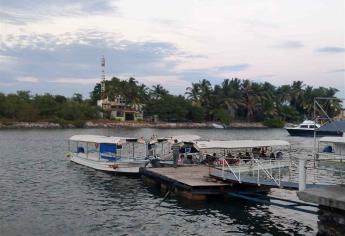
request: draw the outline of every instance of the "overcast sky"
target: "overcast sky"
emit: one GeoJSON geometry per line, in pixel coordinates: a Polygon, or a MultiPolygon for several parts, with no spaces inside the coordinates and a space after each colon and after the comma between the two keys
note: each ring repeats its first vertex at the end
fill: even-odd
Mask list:
{"type": "Polygon", "coordinates": [[[301,80],[312,86],[331,86],[340,89],[338,96],[345,97],[345,11],[344,0],[178,0],[171,1],[161,0],[34,0],[0,0],[0,92],[12,92],[25,89],[37,93],[47,92],[69,96],[76,92],[88,95],[100,78],[101,71],[100,62],[103,54],[106,59],[106,74],[108,78],[116,76],[122,79],[133,77],[149,86],[159,83],[175,94],[183,93],[190,84],[205,78],[216,84],[227,78],[237,77],[257,81],[268,81],[277,86],[290,83],[295,80],[301,80]]]}

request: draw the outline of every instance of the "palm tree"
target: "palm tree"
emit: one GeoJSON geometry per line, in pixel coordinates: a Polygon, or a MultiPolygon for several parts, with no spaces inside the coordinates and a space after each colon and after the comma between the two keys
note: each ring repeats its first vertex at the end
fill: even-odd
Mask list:
{"type": "Polygon", "coordinates": [[[186,92],[187,98],[191,100],[193,104],[193,105],[200,106],[201,106],[200,99],[200,84],[198,83],[192,83],[192,85],[191,87],[187,87],[186,92]]]}
{"type": "Polygon", "coordinates": [[[169,94],[169,92],[165,89],[164,89],[162,85],[158,84],[157,85],[153,85],[151,91],[150,90],[150,95],[152,99],[159,99],[169,94]]]}
{"type": "Polygon", "coordinates": [[[248,122],[252,120],[253,118],[256,105],[256,99],[253,93],[253,91],[251,83],[249,80],[245,80],[244,82],[243,80],[241,91],[242,89],[243,97],[243,106],[246,112],[246,119],[248,122]]]}
{"type": "Polygon", "coordinates": [[[304,92],[303,87],[305,86],[302,81],[293,81],[293,83],[291,87],[290,96],[291,96],[290,105],[294,107],[298,112],[303,112],[303,96],[304,92]]]}

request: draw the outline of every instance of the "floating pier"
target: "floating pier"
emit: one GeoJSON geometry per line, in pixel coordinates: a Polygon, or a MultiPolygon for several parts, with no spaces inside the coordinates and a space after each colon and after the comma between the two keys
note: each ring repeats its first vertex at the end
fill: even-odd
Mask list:
{"type": "Polygon", "coordinates": [[[345,235],[345,185],[338,185],[336,186],[327,186],[320,188],[312,188],[301,191],[297,193],[298,197],[303,201],[315,203],[319,205],[319,210],[318,235],[345,235]]]}
{"type": "Polygon", "coordinates": [[[161,168],[140,168],[139,172],[141,175],[145,183],[151,185],[159,187],[164,194],[170,191],[174,194],[191,200],[206,200],[207,196],[222,195],[231,187],[231,184],[225,183],[209,176],[210,171],[209,167],[205,166],[193,166],[191,167],[181,167],[175,168],[171,167],[161,168]]]}

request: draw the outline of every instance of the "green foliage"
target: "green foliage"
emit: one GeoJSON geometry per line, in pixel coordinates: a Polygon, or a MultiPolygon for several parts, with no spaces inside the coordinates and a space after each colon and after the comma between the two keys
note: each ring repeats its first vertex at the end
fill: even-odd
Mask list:
{"type": "Polygon", "coordinates": [[[47,93],[43,95],[37,95],[33,96],[27,91],[19,91],[15,94],[10,94],[6,95],[0,92],[0,117],[13,120],[31,122],[42,120],[51,120],[55,121],[63,126],[67,126],[69,124],[74,124],[79,127],[84,123],[84,120],[97,119],[100,110],[98,107],[90,105],[88,101],[83,101],[81,94],[76,94],[70,99],[60,95],[55,96],[47,93]]]}
{"type": "MultiPolygon", "coordinates": [[[[288,122],[295,122],[307,118],[311,119],[313,114],[313,105],[315,97],[334,97],[338,90],[334,88],[323,88],[325,87],[314,88],[310,86],[305,86],[302,81],[295,81],[290,85],[284,85],[277,88],[268,82],[260,83],[234,78],[233,80],[225,79],[222,84],[216,85],[212,88],[210,82],[205,79],[196,83],[192,83],[192,86],[187,88],[186,95],[195,107],[203,107],[205,110],[205,120],[209,121],[225,119],[228,118],[226,114],[230,114],[230,119],[252,121],[263,121],[273,119],[279,119],[288,122]]],[[[339,100],[324,100],[319,102],[329,115],[333,117],[340,113],[341,108],[341,104],[339,100]]],[[[316,116],[324,116],[320,109],[316,109],[316,116]]]]}
{"type": "Polygon", "coordinates": [[[191,104],[190,103],[188,110],[189,108],[189,111],[187,115],[187,119],[191,121],[198,122],[203,122],[205,117],[205,111],[202,107],[194,106],[191,104]]]}
{"type": "Polygon", "coordinates": [[[277,119],[271,118],[273,119],[268,119],[263,122],[264,125],[268,127],[275,128],[280,128],[284,127],[285,123],[285,122],[279,119],[277,119]]]}
{"type": "Polygon", "coordinates": [[[156,94],[154,99],[150,99],[146,105],[145,103],[145,108],[144,110],[145,114],[150,116],[157,115],[158,115],[161,120],[168,121],[185,121],[187,120],[187,116],[189,113],[190,103],[182,96],[175,96],[168,94],[167,95],[163,95],[160,97],[156,97],[156,94]]]}
{"type": "Polygon", "coordinates": [[[215,115],[216,120],[219,121],[224,124],[228,124],[230,123],[232,119],[230,114],[229,113],[226,109],[221,108],[221,109],[216,110],[215,115]]]}
{"type": "MultiPolygon", "coordinates": [[[[302,81],[295,81],[290,85],[283,85],[278,88],[267,82],[261,83],[236,78],[226,79],[220,84],[212,86],[206,78],[192,85],[186,89],[186,97],[179,95],[172,95],[161,85],[155,85],[150,89],[143,84],[138,83],[134,78],[123,80],[114,77],[110,80],[105,82],[106,87],[105,96],[111,98],[120,95],[130,104],[144,104],[144,116],[157,116],[164,121],[192,121],[196,122],[217,121],[227,124],[233,120],[260,121],[271,127],[280,127],[286,122],[296,122],[307,118],[311,119],[314,112],[314,97],[335,97],[338,90],[334,88],[327,88],[323,87],[315,88],[304,85],[302,81]]],[[[101,97],[101,84],[97,83],[90,95],[90,100],[85,100],[81,94],[75,93],[70,99],[60,95],[52,95],[48,93],[41,95],[31,95],[29,91],[20,91],[16,93],[6,94],[0,93],[0,120],[22,121],[54,120],[64,126],[71,124],[82,128],[84,121],[99,118],[100,108],[95,105],[101,97]]],[[[321,100],[319,103],[332,118],[341,112],[341,100],[321,100]]],[[[315,110],[317,116],[323,116],[320,108],[315,110]]],[[[110,119],[109,113],[104,112],[104,119],[110,119]]]]}

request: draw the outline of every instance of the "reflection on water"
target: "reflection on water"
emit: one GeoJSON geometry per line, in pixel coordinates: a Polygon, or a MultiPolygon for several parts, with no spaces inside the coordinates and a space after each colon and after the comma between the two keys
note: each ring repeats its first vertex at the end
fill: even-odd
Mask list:
{"type": "MultiPolygon", "coordinates": [[[[316,216],[264,205],[257,205],[234,199],[218,199],[196,204],[178,199],[170,198],[159,205],[162,199],[160,193],[143,185],[141,179],[114,176],[71,163],[64,156],[67,150],[67,138],[75,134],[95,134],[121,136],[151,137],[153,133],[162,136],[167,136],[183,134],[195,134],[207,139],[284,139],[292,142],[294,155],[309,155],[312,151],[313,140],[308,138],[291,137],[282,129],[233,129],[229,130],[195,129],[180,130],[162,129],[71,129],[67,130],[0,130],[0,191],[1,195],[0,214],[0,231],[2,235],[110,235],[227,235],[231,233],[236,235],[261,234],[277,235],[306,234],[316,234],[316,216]]],[[[294,198],[296,194],[289,192],[279,192],[283,195],[294,198]]]]}

